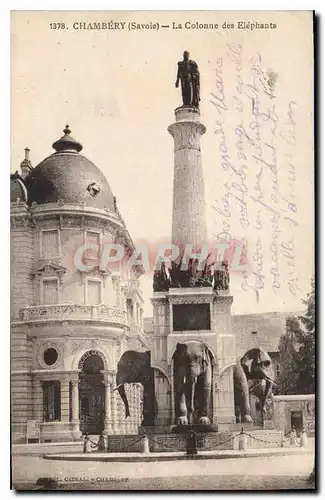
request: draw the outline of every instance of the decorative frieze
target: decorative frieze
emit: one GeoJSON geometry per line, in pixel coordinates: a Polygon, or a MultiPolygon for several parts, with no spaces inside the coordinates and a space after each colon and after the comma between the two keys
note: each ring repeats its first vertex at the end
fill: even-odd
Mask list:
{"type": "Polygon", "coordinates": [[[202,304],[211,303],[213,299],[212,296],[205,296],[191,295],[193,296],[187,295],[184,295],[180,296],[171,296],[169,301],[173,304],[202,304]]]}
{"type": "Polygon", "coordinates": [[[23,308],[21,315],[22,321],[32,321],[57,320],[62,321],[85,320],[92,321],[99,320],[115,324],[126,326],[128,325],[126,311],[122,309],[110,308],[103,304],[97,306],[79,305],[56,305],[34,306],[23,308]]]}

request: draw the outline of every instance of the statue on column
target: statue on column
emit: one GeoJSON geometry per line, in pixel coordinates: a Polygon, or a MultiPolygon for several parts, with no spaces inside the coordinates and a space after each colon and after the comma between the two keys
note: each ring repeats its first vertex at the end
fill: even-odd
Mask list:
{"type": "Polygon", "coordinates": [[[179,85],[179,81],[181,81],[182,97],[184,106],[192,106],[198,108],[200,100],[200,75],[197,63],[194,61],[189,59],[189,52],[184,50],[183,57],[183,61],[178,62],[178,71],[175,86],[177,89],[179,85]]]}

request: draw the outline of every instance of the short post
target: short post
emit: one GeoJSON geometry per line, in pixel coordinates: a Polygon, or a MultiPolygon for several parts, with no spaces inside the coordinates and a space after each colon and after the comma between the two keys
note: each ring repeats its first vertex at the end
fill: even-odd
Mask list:
{"type": "Polygon", "coordinates": [[[303,428],[301,434],[300,447],[306,447],[308,443],[307,433],[306,432],[305,428],[303,428]]]}
{"type": "Polygon", "coordinates": [[[91,444],[90,437],[86,434],[84,439],[83,452],[86,453],[91,453],[91,444]]]}
{"type": "Polygon", "coordinates": [[[241,450],[246,450],[247,448],[247,437],[245,433],[244,434],[244,430],[242,427],[241,432],[238,438],[238,449],[241,450]]]}
{"type": "Polygon", "coordinates": [[[281,439],[280,446],[283,447],[284,447],[284,432],[281,432],[281,439]]]}
{"type": "Polygon", "coordinates": [[[294,428],[293,427],[290,433],[290,445],[295,445],[296,443],[296,432],[294,428]]]}
{"type": "Polygon", "coordinates": [[[149,454],[150,453],[149,444],[149,440],[147,435],[145,434],[140,442],[140,452],[145,454],[149,454]]]}
{"type": "Polygon", "coordinates": [[[189,455],[195,455],[198,453],[197,446],[196,434],[194,430],[190,430],[187,436],[186,443],[186,454],[189,455]]]}
{"type": "Polygon", "coordinates": [[[105,449],[107,448],[105,435],[102,432],[99,437],[98,443],[97,445],[98,451],[102,452],[107,450],[105,449]]]}

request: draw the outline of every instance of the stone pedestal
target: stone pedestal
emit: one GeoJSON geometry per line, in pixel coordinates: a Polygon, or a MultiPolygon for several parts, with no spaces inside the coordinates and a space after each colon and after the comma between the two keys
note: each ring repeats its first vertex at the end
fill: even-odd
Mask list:
{"type": "MultiPolygon", "coordinates": [[[[202,342],[207,346],[211,356],[213,369],[211,423],[221,425],[221,428],[227,429],[228,425],[235,422],[233,382],[233,367],[236,361],[235,337],[232,333],[230,310],[233,299],[229,291],[213,291],[211,287],[195,288],[171,288],[166,292],[155,292],[152,298],[154,313],[154,328],[151,346],[151,365],[159,370],[166,380],[165,389],[169,386],[170,394],[170,399],[165,398],[167,407],[158,406],[159,413],[156,421],[163,425],[170,425],[170,415],[173,423],[175,415],[174,410],[173,356],[177,343],[185,343],[193,341],[202,342]],[[208,305],[210,313],[210,319],[209,328],[194,330],[175,330],[173,322],[173,306],[183,304],[191,310],[191,305],[204,304],[208,305]],[[161,416],[166,415],[165,421],[161,416]]],[[[161,402],[165,399],[157,394],[157,400],[161,402]]],[[[155,384],[157,391],[161,385],[155,384]]]]}

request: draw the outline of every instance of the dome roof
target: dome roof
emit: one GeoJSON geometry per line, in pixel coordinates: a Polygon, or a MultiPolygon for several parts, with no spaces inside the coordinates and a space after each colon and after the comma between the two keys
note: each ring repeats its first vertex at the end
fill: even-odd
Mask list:
{"type": "Polygon", "coordinates": [[[10,179],[10,198],[11,202],[16,202],[18,198],[21,202],[26,202],[28,201],[27,190],[24,184],[23,180],[19,175],[17,171],[15,174],[11,174],[10,179]]]}
{"type": "Polygon", "coordinates": [[[63,203],[72,204],[84,204],[91,207],[103,209],[106,206],[113,211],[115,206],[114,197],[105,176],[90,160],[79,154],[82,149],[82,145],[70,136],[71,132],[68,126],[64,130],[65,135],[53,144],[53,148],[57,151],[42,161],[38,166],[33,169],[25,180],[28,191],[29,203],[35,202],[39,204],[58,202],[60,199],[63,203]]]}

